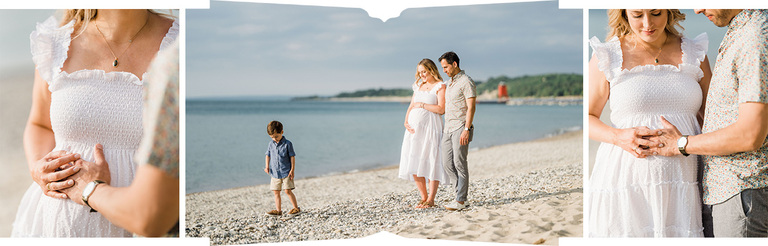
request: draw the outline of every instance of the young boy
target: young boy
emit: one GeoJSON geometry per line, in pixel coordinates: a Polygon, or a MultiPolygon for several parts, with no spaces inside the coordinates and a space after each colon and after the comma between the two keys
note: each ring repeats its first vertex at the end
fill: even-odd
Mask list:
{"type": "Polygon", "coordinates": [[[292,191],[295,187],[293,182],[295,166],[295,153],[291,142],[283,136],[283,125],[278,121],[271,121],[267,127],[267,132],[273,141],[269,141],[265,160],[266,166],[264,171],[272,177],[270,186],[272,191],[274,192],[276,209],[265,213],[268,215],[277,216],[282,215],[281,206],[281,198],[280,191],[284,189],[294,208],[287,213],[291,215],[298,214],[300,211],[295,196],[292,191]]]}

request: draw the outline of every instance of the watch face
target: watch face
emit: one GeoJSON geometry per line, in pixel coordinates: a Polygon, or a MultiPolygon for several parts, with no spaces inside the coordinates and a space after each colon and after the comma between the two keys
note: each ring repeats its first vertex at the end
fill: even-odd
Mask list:
{"type": "Polygon", "coordinates": [[[684,136],[684,137],[679,138],[677,142],[678,148],[684,149],[686,147],[687,143],[687,137],[684,136]]]}
{"type": "Polygon", "coordinates": [[[88,201],[87,200],[91,193],[95,190],[96,184],[95,182],[91,182],[87,184],[83,191],[82,197],[84,201],[88,201]]]}

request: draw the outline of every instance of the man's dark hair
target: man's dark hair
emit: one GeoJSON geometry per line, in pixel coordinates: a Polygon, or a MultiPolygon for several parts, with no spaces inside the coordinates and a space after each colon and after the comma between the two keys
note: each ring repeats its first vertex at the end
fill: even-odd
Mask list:
{"type": "Polygon", "coordinates": [[[281,122],[277,121],[272,121],[268,124],[267,128],[267,132],[270,136],[277,133],[282,133],[283,131],[283,126],[281,122]]]}
{"type": "Polygon", "coordinates": [[[447,63],[451,64],[454,62],[456,62],[457,67],[460,67],[459,64],[460,59],[456,53],[452,51],[449,51],[440,56],[441,57],[437,60],[439,61],[446,60],[447,63]]]}

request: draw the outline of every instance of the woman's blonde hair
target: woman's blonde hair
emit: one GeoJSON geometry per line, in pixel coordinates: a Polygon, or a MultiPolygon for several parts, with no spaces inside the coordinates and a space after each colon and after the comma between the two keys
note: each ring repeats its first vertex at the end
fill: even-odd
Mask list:
{"type": "MultiPolygon", "coordinates": [[[[621,38],[631,33],[631,28],[629,24],[626,9],[609,9],[607,12],[609,26],[606,41],[614,36],[621,38]]],[[[685,20],[685,14],[678,9],[667,9],[668,17],[667,23],[665,27],[665,31],[678,37],[682,37],[681,32],[677,30],[678,26],[681,30],[685,29],[681,26],[680,22],[685,20]]]]}
{"type": "MultiPolygon", "coordinates": [[[[437,80],[442,82],[442,78],[439,73],[437,67],[433,61],[427,58],[424,58],[418,63],[417,68],[418,66],[419,65],[424,66],[424,68],[437,80]]],[[[423,83],[426,83],[426,81],[422,81],[419,73],[418,68],[415,76],[416,80],[414,83],[418,89],[423,83]]]]}
{"type": "MultiPolygon", "coordinates": [[[[73,20],[75,21],[74,26],[75,30],[72,33],[78,33],[76,37],[80,35],[85,29],[90,21],[96,18],[98,14],[98,9],[68,9],[63,11],[63,15],[60,26],[64,26],[73,20]]],[[[173,10],[168,10],[168,13],[164,13],[149,9],[149,13],[156,14],[168,18],[174,19],[176,18],[173,14],[173,10]]]]}

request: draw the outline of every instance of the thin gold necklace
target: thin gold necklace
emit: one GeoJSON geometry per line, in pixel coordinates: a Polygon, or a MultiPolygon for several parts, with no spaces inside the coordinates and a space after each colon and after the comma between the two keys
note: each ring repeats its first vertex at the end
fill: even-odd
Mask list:
{"type": "MultiPolygon", "coordinates": [[[[654,61],[657,65],[659,62],[658,57],[659,57],[664,46],[667,40],[668,34],[664,36],[666,37],[665,38],[664,41],[659,49],[659,50],[656,56],[654,56],[654,61]]],[[[653,56],[653,55],[644,44],[641,44],[646,52],[650,55],[653,56]]],[[[639,43],[637,42],[636,35],[632,37],[635,39],[635,44],[639,43]]]]}
{"type": "Polygon", "coordinates": [[[104,35],[100,30],[99,26],[98,25],[94,23],[98,32],[100,33],[103,39],[107,45],[111,53],[114,58],[114,60],[112,64],[113,67],[118,67],[119,63],[118,62],[118,57],[120,57],[129,49],[132,44],[132,42],[135,38],[144,28],[148,23],[149,19],[150,16],[148,15],[146,20],[144,24],[129,40],[129,44],[123,51],[120,55],[121,56],[116,56],[111,46],[104,35]]]}

